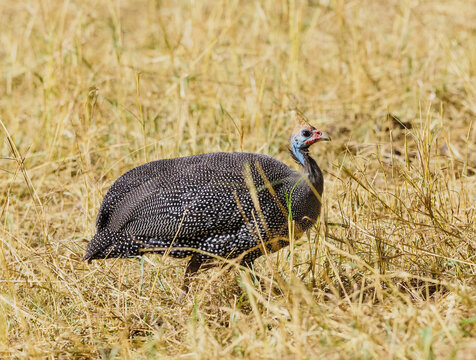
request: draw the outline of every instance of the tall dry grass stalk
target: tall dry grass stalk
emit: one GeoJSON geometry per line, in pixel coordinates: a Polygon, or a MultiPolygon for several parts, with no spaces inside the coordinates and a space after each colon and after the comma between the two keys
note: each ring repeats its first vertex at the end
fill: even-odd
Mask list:
{"type": "Polygon", "coordinates": [[[297,1],[89,1],[0,1],[0,114],[2,137],[0,168],[0,356],[18,358],[236,358],[472,359],[476,351],[476,156],[476,5],[474,1],[297,1]],[[286,149],[293,107],[301,110],[320,128],[329,132],[334,142],[311,149],[326,174],[322,216],[315,229],[288,248],[255,262],[260,282],[232,267],[231,272],[218,268],[200,274],[185,299],[180,297],[185,261],[146,254],[144,259],[97,261],[89,265],[81,261],[87,241],[91,238],[100,201],[111,183],[125,171],[148,160],[217,151],[249,151],[269,154],[293,166],[286,149]]]}

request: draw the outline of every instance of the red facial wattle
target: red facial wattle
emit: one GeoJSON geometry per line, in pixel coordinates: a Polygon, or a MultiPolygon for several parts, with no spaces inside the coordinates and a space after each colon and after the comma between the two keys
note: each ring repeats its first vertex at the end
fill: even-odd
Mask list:
{"type": "Polygon", "coordinates": [[[322,135],[322,132],[318,130],[314,130],[312,133],[312,137],[308,140],[305,141],[305,144],[309,146],[318,141],[319,141],[322,135]]]}

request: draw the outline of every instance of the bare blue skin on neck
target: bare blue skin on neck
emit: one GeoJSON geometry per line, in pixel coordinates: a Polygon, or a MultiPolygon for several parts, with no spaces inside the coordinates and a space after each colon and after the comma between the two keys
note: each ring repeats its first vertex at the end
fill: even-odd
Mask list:
{"type": "Polygon", "coordinates": [[[293,135],[291,141],[291,147],[294,154],[302,166],[304,166],[305,162],[304,157],[300,150],[305,146],[304,140],[299,137],[299,138],[295,135],[293,135]]]}

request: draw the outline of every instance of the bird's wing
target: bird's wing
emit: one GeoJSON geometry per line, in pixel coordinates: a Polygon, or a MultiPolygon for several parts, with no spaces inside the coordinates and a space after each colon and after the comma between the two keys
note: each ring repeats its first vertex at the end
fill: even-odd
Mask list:
{"type": "Polygon", "coordinates": [[[246,187],[237,183],[219,184],[214,179],[206,183],[192,183],[188,182],[186,186],[182,185],[183,179],[164,184],[153,179],[129,192],[117,206],[111,215],[108,227],[113,231],[129,232],[133,234],[151,237],[173,238],[175,236],[201,236],[238,228],[245,222],[237,200],[244,197],[248,191],[246,187]]]}
{"type": "Polygon", "coordinates": [[[102,202],[96,221],[96,226],[98,231],[106,227],[111,222],[111,217],[117,210],[118,204],[124,204],[123,200],[131,194],[130,198],[137,195],[144,196],[148,193],[146,187],[152,185],[159,189],[168,189],[172,183],[177,184],[180,179],[185,180],[190,176],[201,177],[205,179],[192,179],[192,183],[201,180],[206,182],[207,178],[213,173],[206,171],[209,166],[210,159],[219,159],[221,154],[206,154],[172,159],[163,159],[147,163],[130,170],[117,179],[108,191],[102,202]]]}
{"type": "Polygon", "coordinates": [[[260,173],[254,166],[259,161],[271,182],[289,175],[290,169],[283,164],[271,158],[253,154],[231,154],[217,153],[170,160],[161,160],[138,167],[120,177],[108,192],[102,203],[97,223],[98,231],[106,227],[113,231],[128,231],[136,235],[172,237],[177,235],[194,236],[217,233],[240,227],[251,218],[254,205],[247,187],[243,170],[245,163],[250,164],[253,174],[253,181],[261,191],[267,191],[260,173]]]}

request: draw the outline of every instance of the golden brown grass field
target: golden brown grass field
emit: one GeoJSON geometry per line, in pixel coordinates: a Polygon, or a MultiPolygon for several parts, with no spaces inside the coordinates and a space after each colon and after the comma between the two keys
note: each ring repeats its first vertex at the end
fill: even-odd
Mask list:
{"type": "Polygon", "coordinates": [[[0,1],[0,223],[0,358],[234,359],[475,359],[476,354],[476,2],[472,0],[409,0],[399,1],[341,0],[185,1],[81,0],[0,1]],[[310,150],[326,175],[322,215],[314,230],[278,253],[257,259],[255,269],[262,281],[253,283],[249,274],[236,266],[227,272],[220,267],[199,273],[186,297],[180,290],[186,261],[149,254],[143,258],[82,262],[85,247],[95,230],[95,217],[104,194],[119,174],[150,160],[216,151],[244,151],[268,154],[296,168],[286,149],[293,124],[292,109],[301,110],[315,126],[329,133],[334,141],[315,145],[310,150]]]}

